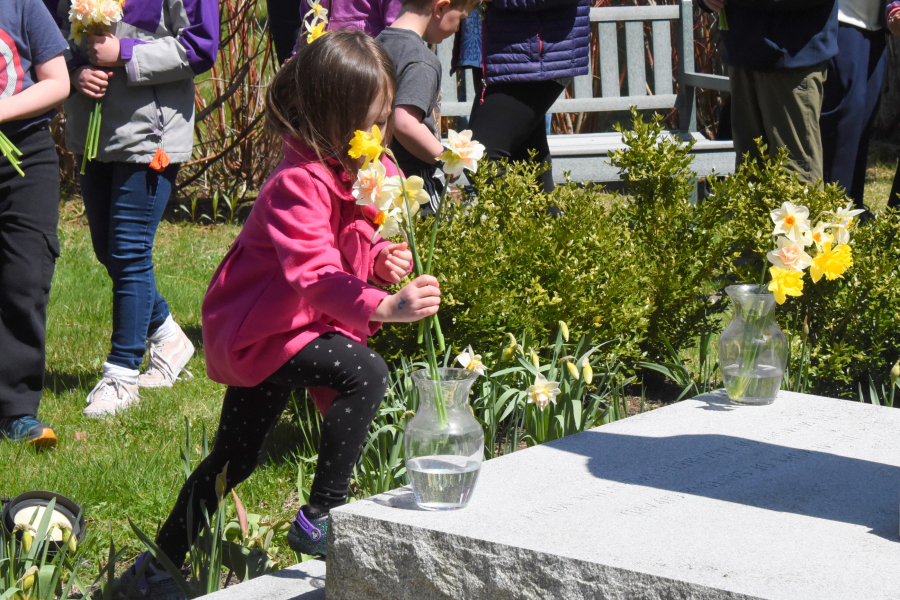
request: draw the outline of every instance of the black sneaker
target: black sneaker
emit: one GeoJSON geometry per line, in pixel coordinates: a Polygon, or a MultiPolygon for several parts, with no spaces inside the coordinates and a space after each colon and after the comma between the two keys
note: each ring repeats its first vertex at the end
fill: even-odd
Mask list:
{"type": "Polygon", "coordinates": [[[314,556],[325,556],[326,552],[327,533],[329,528],[329,515],[310,520],[306,517],[301,508],[287,535],[288,544],[294,552],[314,556]]]}
{"type": "Polygon", "coordinates": [[[51,448],[56,446],[57,439],[53,429],[32,416],[20,416],[22,417],[6,418],[0,419],[0,438],[4,438],[12,442],[30,444],[37,448],[51,448]]]}
{"type": "Polygon", "coordinates": [[[150,559],[150,552],[145,552],[136,559],[134,564],[122,574],[116,587],[117,597],[129,600],[188,600],[170,574],[163,569],[155,566],[151,562],[141,578],[133,583],[138,570],[143,562],[150,559]]]}

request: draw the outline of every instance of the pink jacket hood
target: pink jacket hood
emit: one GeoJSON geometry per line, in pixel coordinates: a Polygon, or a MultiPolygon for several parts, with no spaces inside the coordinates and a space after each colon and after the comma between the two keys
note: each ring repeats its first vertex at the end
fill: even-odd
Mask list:
{"type": "MultiPolygon", "coordinates": [[[[374,274],[374,260],[389,242],[381,240],[373,245],[374,225],[352,198],[352,180],[339,165],[325,166],[307,149],[298,150],[285,140],[283,144],[284,159],[263,187],[244,227],[213,276],[201,309],[208,377],[218,382],[241,387],[257,386],[315,338],[327,332],[338,332],[362,344],[382,325],[369,320],[387,292],[366,282],[388,285],[374,274]]],[[[389,175],[397,174],[392,165],[385,165],[389,175]]]]}

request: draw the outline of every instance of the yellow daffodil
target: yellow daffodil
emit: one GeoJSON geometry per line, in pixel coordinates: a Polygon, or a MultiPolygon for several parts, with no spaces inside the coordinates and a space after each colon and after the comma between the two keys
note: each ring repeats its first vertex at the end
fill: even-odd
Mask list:
{"type": "MultiPolygon", "coordinates": [[[[418,176],[411,176],[403,180],[410,203],[410,211],[414,216],[419,210],[420,206],[426,204],[432,199],[425,188],[424,180],[418,176]]],[[[392,200],[395,207],[405,208],[403,197],[403,186],[401,185],[400,176],[396,175],[387,179],[385,183],[385,190],[392,200]]]]}
{"type": "Polygon", "coordinates": [[[828,233],[828,230],[831,226],[831,224],[824,222],[819,222],[812,231],[811,235],[813,243],[816,245],[817,250],[821,252],[825,243],[831,243],[833,240],[832,236],[828,233]]]}
{"type": "Polygon", "coordinates": [[[533,385],[527,389],[527,402],[536,404],[541,411],[545,409],[549,402],[556,404],[556,398],[561,392],[558,383],[548,381],[542,374],[538,374],[533,385]]]}
{"type": "Polygon", "coordinates": [[[778,248],[774,251],[767,252],[767,259],[775,266],[780,268],[802,272],[810,263],[812,259],[805,251],[803,246],[784,236],[778,237],[778,248]]]}
{"type": "Polygon", "coordinates": [[[307,3],[310,5],[311,9],[304,17],[305,19],[312,15],[314,22],[320,20],[324,21],[327,20],[328,10],[321,5],[319,0],[307,0],[307,3]]]}
{"type": "Polygon", "coordinates": [[[838,245],[832,251],[830,243],[826,243],[823,247],[823,251],[814,258],[810,267],[810,274],[813,281],[818,282],[823,275],[829,280],[834,280],[842,277],[848,268],[853,265],[851,246],[844,244],[838,245]]]}
{"type": "Polygon", "coordinates": [[[804,246],[808,246],[811,242],[809,218],[809,210],[804,206],[796,206],[789,202],[784,202],[780,208],[771,212],[770,216],[775,225],[773,235],[784,235],[791,240],[804,246]]]}
{"type": "Polygon", "coordinates": [[[321,21],[315,24],[315,21],[311,22],[307,21],[305,24],[307,31],[307,43],[310,44],[327,33],[329,32],[324,29],[327,25],[327,21],[321,21]]]}
{"type": "Polygon", "coordinates": [[[477,168],[478,161],[482,159],[485,149],[484,145],[472,140],[472,131],[466,130],[458,133],[449,129],[448,134],[447,149],[438,157],[443,163],[443,172],[451,177],[457,177],[461,175],[464,169],[475,172],[477,168]]]}
{"type": "Polygon", "coordinates": [[[772,279],[768,287],[769,291],[772,291],[778,304],[783,304],[786,300],[786,296],[802,296],[803,284],[802,273],[792,270],[783,269],[774,266],[769,269],[772,279]]]}
{"type": "Polygon", "coordinates": [[[485,375],[485,367],[481,359],[482,357],[474,352],[471,345],[469,345],[466,350],[456,357],[456,361],[462,365],[464,369],[476,372],[479,375],[485,375]]]}
{"type": "Polygon", "coordinates": [[[382,143],[382,135],[377,125],[373,125],[371,132],[366,132],[359,130],[355,132],[354,136],[350,142],[349,156],[354,159],[365,158],[363,169],[368,168],[370,162],[377,161],[384,150],[382,143]]]}

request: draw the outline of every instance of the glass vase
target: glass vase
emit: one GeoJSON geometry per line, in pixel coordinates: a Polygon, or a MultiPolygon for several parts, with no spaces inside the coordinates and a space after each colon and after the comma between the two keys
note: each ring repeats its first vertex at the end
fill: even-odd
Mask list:
{"type": "Polygon", "coordinates": [[[719,363],[728,397],[737,402],[758,405],[772,403],[780,389],[789,353],[789,347],[785,336],[774,319],[775,297],[763,285],[731,285],[725,290],[731,299],[734,313],[732,320],[719,338],[719,363]]]}
{"type": "Polygon", "coordinates": [[[429,370],[420,370],[411,374],[419,395],[418,411],[406,427],[404,437],[405,464],[418,507],[429,510],[449,510],[463,508],[468,504],[479,474],[484,454],[484,431],[471,412],[468,401],[471,386],[478,377],[477,373],[463,369],[441,368],[438,372],[438,380],[432,379],[429,370]]]}

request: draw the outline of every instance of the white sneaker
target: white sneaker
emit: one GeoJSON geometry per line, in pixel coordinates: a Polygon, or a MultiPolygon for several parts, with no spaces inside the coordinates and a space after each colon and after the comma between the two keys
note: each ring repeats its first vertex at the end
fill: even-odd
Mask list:
{"type": "Polygon", "coordinates": [[[147,388],[172,387],[175,381],[181,379],[193,380],[193,375],[184,368],[194,353],[194,347],[191,342],[181,329],[176,323],[178,330],[178,336],[173,340],[158,342],[151,342],[149,349],[149,363],[147,369],[138,379],[138,386],[147,388]],[[187,377],[179,377],[183,372],[187,377]]]}
{"type": "Polygon", "coordinates": [[[88,406],[83,410],[83,415],[90,418],[100,418],[113,415],[140,401],[137,384],[131,384],[115,377],[103,377],[87,396],[88,406]]]}

